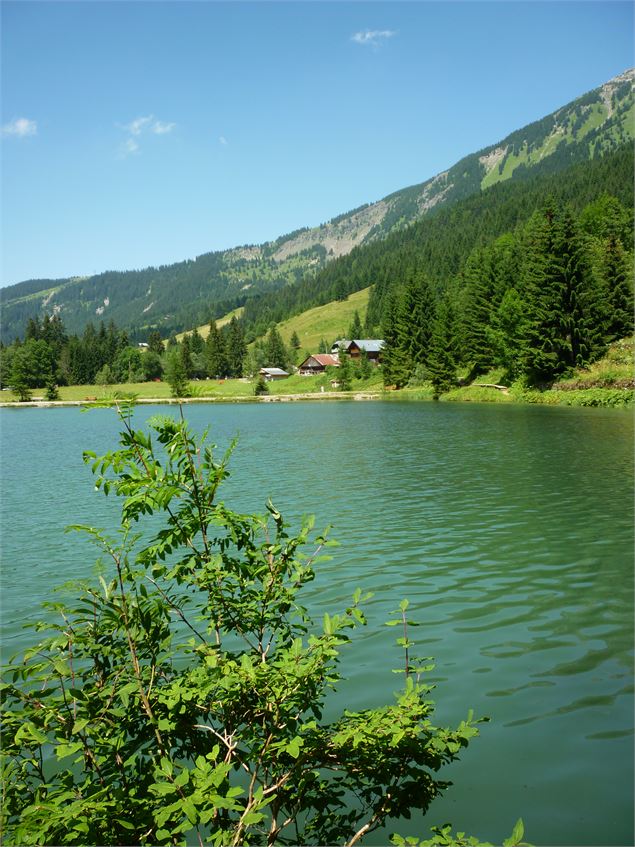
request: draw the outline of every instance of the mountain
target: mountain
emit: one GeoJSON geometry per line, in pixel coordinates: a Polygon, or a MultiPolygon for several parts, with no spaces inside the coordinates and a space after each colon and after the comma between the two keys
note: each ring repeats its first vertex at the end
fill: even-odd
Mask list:
{"type": "Polygon", "coordinates": [[[198,325],[263,293],[275,291],[315,275],[333,259],[349,254],[357,246],[377,241],[456,202],[479,194],[502,182],[558,173],[576,163],[601,158],[633,139],[635,119],[635,69],[630,69],[553,113],[513,133],[500,142],[468,156],[435,177],[338,216],[317,227],[300,229],[261,245],[248,245],[201,255],[194,260],[140,270],[120,272],[108,271],[94,276],[52,280],[30,280],[0,290],[2,314],[2,340],[6,343],[23,333],[28,318],[59,312],[69,332],[79,332],[89,321],[112,320],[120,327],[127,329],[133,338],[144,338],[150,329],[157,328],[165,335],[198,325]]]}

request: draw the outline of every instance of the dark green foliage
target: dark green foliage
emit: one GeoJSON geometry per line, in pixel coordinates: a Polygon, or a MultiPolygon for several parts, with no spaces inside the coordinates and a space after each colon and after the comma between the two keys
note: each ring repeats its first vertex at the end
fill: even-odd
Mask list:
{"type": "Polygon", "coordinates": [[[161,356],[157,353],[149,349],[141,356],[141,364],[145,381],[149,381],[161,379],[163,372],[163,366],[161,356]]]}
{"type": "Polygon", "coordinates": [[[112,371],[115,383],[135,382],[144,380],[144,372],[141,352],[138,349],[130,347],[124,347],[117,355],[112,365],[112,371]]]}
{"type": "Polygon", "coordinates": [[[505,370],[505,380],[509,384],[521,376],[523,364],[523,345],[526,332],[525,323],[525,304],[515,288],[511,287],[505,293],[498,308],[492,318],[491,336],[495,352],[495,363],[503,366],[505,370]]]}
{"type": "Polygon", "coordinates": [[[428,807],[450,784],[437,772],[458,757],[479,732],[471,714],[454,729],[433,724],[434,705],[424,676],[433,666],[414,657],[407,601],[402,601],[389,625],[398,627],[403,685],[387,705],[323,719],[329,693],[340,682],[339,655],[355,629],[366,622],[360,604],[370,598],[357,588],[349,605],[338,614],[325,614],[321,625],[311,619],[298,594],[313,578],[326,537],[313,537],[311,521],[293,535],[270,500],[266,516],[235,513],[217,494],[227,475],[228,453],[219,461],[207,444],[196,441],[184,422],[163,417],[150,420],[150,432],[135,430],[125,408],[119,448],[103,456],[84,454],[96,475],[96,487],[122,498],[121,532],[112,538],[89,526],[73,528],[87,533],[104,556],[99,581],[78,583],[76,602],[48,604],[56,620],[38,625],[39,643],[3,670],[3,836],[10,844],[213,844],[219,847],[255,844],[353,844],[388,822],[428,807]],[[149,520],[150,541],[132,531],[149,520]]]}
{"type": "Polygon", "coordinates": [[[191,348],[189,335],[185,334],[179,346],[179,353],[181,362],[181,366],[186,379],[190,379],[194,376],[195,368],[191,348]]]}
{"type": "Polygon", "coordinates": [[[49,401],[55,401],[60,399],[58,387],[55,382],[51,379],[46,386],[45,398],[49,401]]]}
{"type": "Polygon", "coordinates": [[[577,225],[569,211],[549,204],[532,218],[525,236],[526,260],[524,266],[524,298],[526,306],[526,319],[524,343],[524,367],[533,382],[549,381],[573,368],[585,365],[602,349],[601,294],[592,276],[577,225]]]}
{"type": "Polygon", "coordinates": [[[25,401],[31,398],[31,389],[44,386],[53,381],[54,359],[52,350],[44,340],[31,337],[23,344],[14,349],[11,359],[10,385],[18,395],[20,401],[25,401]]]}
{"type": "Polygon", "coordinates": [[[330,352],[330,348],[325,339],[321,337],[321,339],[318,346],[318,353],[322,354],[330,352]]]}
{"type": "Polygon", "coordinates": [[[455,313],[451,301],[445,296],[438,305],[436,318],[433,325],[428,366],[428,370],[436,397],[449,390],[456,384],[457,352],[457,329],[455,313]]]}
{"type": "Polygon", "coordinates": [[[348,391],[351,389],[352,371],[351,361],[350,357],[346,351],[340,349],[339,358],[339,366],[337,370],[337,380],[340,391],[348,391]]]}
{"type": "Polygon", "coordinates": [[[301,346],[301,343],[296,331],[294,331],[290,339],[290,345],[294,350],[298,350],[301,346]]]}
{"type": "Polygon", "coordinates": [[[148,339],[148,347],[149,351],[161,355],[165,352],[165,347],[160,334],[156,329],[149,334],[148,339]]]}
{"type": "Polygon", "coordinates": [[[269,367],[277,367],[286,370],[289,365],[289,354],[278,331],[274,325],[270,329],[265,342],[265,353],[266,365],[269,367]]]}
{"type": "Polygon", "coordinates": [[[385,344],[382,353],[382,363],[383,379],[385,387],[393,387],[400,388],[406,385],[413,369],[405,345],[403,317],[404,310],[402,292],[392,292],[386,302],[382,325],[383,337],[385,344]]]}
{"type": "Polygon", "coordinates": [[[348,330],[348,338],[353,339],[360,339],[364,337],[363,332],[364,332],[362,324],[357,310],[355,310],[352,322],[348,330]]]}
{"type": "Polygon", "coordinates": [[[241,323],[233,316],[229,324],[226,337],[227,363],[227,376],[235,378],[242,377],[243,373],[245,358],[247,354],[247,348],[241,323]]]}
{"type": "Polygon", "coordinates": [[[257,396],[265,395],[269,394],[269,389],[266,381],[263,375],[259,375],[254,388],[254,395],[257,396]]]}
{"type": "Polygon", "coordinates": [[[206,340],[205,349],[205,354],[207,369],[207,374],[211,377],[216,379],[225,377],[228,367],[227,355],[224,337],[217,328],[216,322],[212,319],[209,326],[209,332],[206,340]]]}
{"type": "Polygon", "coordinates": [[[600,256],[601,268],[601,291],[607,306],[607,314],[606,336],[608,341],[617,340],[633,333],[634,321],[633,276],[633,255],[629,257],[621,243],[614,235],[610,235],[602,244],[600,256]]]}
{"type": "Polygon", "coordinates": [[[204,346],[204,341],[197,328],[194,328],[192,332],[189,337],[189,342],[192,355],[199,355],[203,352],[204,346]]]}
{"type": "Polygon", "coordinates": [[[370,361],[367,353],[365,349],[362,349],[360,354],[359,365],[359,377],[362,379],[368,379],[372,374],[373,366],[370,361]]]}
{"type": "Polygon", "coordinates": [[[167,361],[165,371],[165,377],[170,386],[172,395],[175,398],[189,397],[190,392],[190,388],[180,349],[176,349],[168,353],[167,361]]]}

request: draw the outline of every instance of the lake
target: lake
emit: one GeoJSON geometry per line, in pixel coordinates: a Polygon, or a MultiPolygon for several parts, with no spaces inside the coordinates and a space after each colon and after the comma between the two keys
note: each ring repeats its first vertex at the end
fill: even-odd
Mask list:
{"type": "MultiPolygon", "coordinates": [[[[457,762],[443,773],[455,783],[424,818],[398,823],[388,829],[427,838],[429,826],[451,821],[460,829],[499,843],[522,815],[527,839],[536,845],[633,845],[633,415],[627,411],[474,404],[353,401],[186,406],[184,412],[196,431],[211,426],[211,439],[224,448],[236,433],[240,436],[224,498],[234,508],[262,512],[268,495],[289,519],[315,513],[318,527],[331,523],[339,546],[304,596],[315,616],[344,607],[357,585],[376,593],[367,607],[369,626],[357,634],[343,664],[347,677],[329,711],[386,703],[399,681],[389,670],[401,663],[393,631],[382,624],[404,596],[422,627],[412,632],[420,655],[435,656],[436,723],[458,722],[471,709],[492,719],[457,762]]],[[[5,657],[32,642],[22,624],[40,616],[38,606],[62,581],[91,574],[96,552],[82,538],[63,533],[67,523],[117,524],[118,503],[94,490],[90,471],[81,460],[82,449],[103,453],[115,446],[118,424],[113,411],[59,408],[0,410],[2,458],[2,641],[5,657]]],[[[137,425],[156,413],[176,415],[174,407],[142,407],[134,414],[137,425]]],[[[386,844],[386,833],[378,833],[366,843],[386,844]]]]}

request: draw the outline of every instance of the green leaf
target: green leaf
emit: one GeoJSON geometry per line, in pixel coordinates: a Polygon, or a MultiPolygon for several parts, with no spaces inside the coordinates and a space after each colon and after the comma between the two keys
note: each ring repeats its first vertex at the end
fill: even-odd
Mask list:
{"type": "Polygon", "coordinates": [[[56,755],[59,760],[66,758],[73,755],[79,751],[82,747],[82,742],[75,742],[73,743],[65,744],[61,744],[56,747],[55,750],[56,755]]]}
{"type": "Polygon", "coordinates": [[[296,735],[284,748],[287,753],[295,759],[297,759],[300,753],[300,747],[303,746],[303,739],[296,735]]]}
{"type": "Polygon", "coordinates": [[[522,819],[523,818],[519,818],[516,823],[513,829],[511,836],[503,841],[503,847],[515,847],[519,844],[523,837],[524,833],[524,825],[522,819]]]}

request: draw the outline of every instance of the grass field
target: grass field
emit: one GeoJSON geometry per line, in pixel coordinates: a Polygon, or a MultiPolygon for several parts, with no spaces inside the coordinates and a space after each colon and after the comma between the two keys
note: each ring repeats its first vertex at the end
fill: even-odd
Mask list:
{"type": "Polygon", "coordinates": [[[353,294],[343,301],[333,301],[325,305],[308,310],[277,325],[277,327],[286,345],[295,331],[300,340],[302,350],[306,351],[307,355],[318,352],[319,341],[324,338],[329,344],[339,338],[345,337],[356,310],[363,324],[365,317],[371,288],[367,288],[353,294]]]}
{"type": "MultiPolygon", "coordinates": [[[[370,291],[369,287],[353,294],[343,301],[335,301],[306,311],[277,325],[279,331],[285,343],[288,344],[294,330],[300,339],[302,349],[307,355],[318,352],[319,341],[324,338],[328,343],[345,336],[356,310],[359,314],[362,324],[365,318],[370,291]]],[[[243,310],[241,306],[216,321],[218,327],[227,324],[233,316],[240,317],[243,310]]],[[[207,338],[209,331],[209,324],[197,328],[203,338],[207,338]]],[[[179,342],[185,333],[180,333],[176,337],[179,342]]]]}

